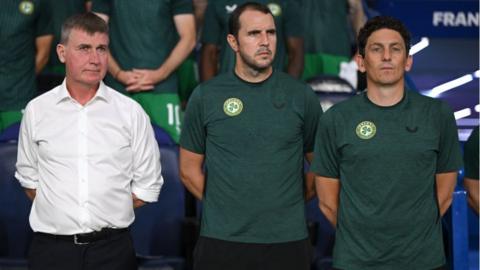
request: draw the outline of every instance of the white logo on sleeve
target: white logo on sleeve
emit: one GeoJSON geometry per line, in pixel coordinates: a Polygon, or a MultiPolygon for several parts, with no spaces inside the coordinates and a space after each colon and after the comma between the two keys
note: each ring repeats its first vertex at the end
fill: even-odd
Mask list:
{"type": "Polygon", "coordinates": [[[234,4],[230,6],[228,5],[225,6],[225,11],[226,9],[227,14],[231,14],[237,7],[237,4],[234,4]]]}

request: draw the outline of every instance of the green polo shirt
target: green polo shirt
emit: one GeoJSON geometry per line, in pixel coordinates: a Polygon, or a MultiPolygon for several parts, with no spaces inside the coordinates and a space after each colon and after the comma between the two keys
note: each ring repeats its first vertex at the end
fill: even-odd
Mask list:
{"type": "Polygon", "coordinates": [[[451,109],[442,101],[423,96],[415,92],[406,91],[403,99],[398,104],[388,107],[380,107],[371,102],[364,93],[334,106],[327,111],[320,121],[316,139],[314,158],[311,170],[321,176],[339,179],[341,185],[333,261],[334,268],[353,270],[385,269],[394,270],[413,270],[434,269],[445,264],[441,219],[438,207],[435,188],[436,174],[456,171],[461,168],[462,162],[455,120],[451,109]]]}
{"type": "Polygon", "coordinates": [[[309,86],[294,79],[284,73],[275,71],[268,79],[260,83],[251,83],[243,81],[231,72],[220,75],[198,86],[191,96],[186,112],[180,143],[183,148],[196,153],[205,155],[206,175],[206,191],[204,195],[201,228],[201,236],[237,242],[260,243],[273,243],[299,240],[307,237],[303,190],[303,168],[304,154],[312,152],[318,120],[322,112],[317,98],[309,86]]]}
{"type": "MultiPolygon", "coordinates": [[[[228,22],[230,15],[236,8],[248,0],[215,0],[208,3],[205,15],[202,37],[202,43],[207,44],[212,44],[216,45],[220,48],[219,61],[220,66],[219,73],[232,71],[235,64],[235,54],[227,42],[228,28],[228,22]]],[[[300,7],[296,1],[288,0],[260,0],[256,2],[268,5],[274,16],[277,34],[277,43],[276,54],[273,66],[280,70],[285,70],[288,57],[286,47],[286,41],[288,37],[303,37],[303,27],[300,14],[301,14],[300,7]]]]}
{"type": "Polygon", "coordinates": [[[10,111],[23,109],[29,100],[33,98],[36,92],[35,72],[36,38],[40,36],[53,34],[50,12],[48,4],[45,0],[11,0],[7,1],[2,1],[0,11],[0,23],[1,27],[0,36],[0,74],[0,111],[10,111]]]}

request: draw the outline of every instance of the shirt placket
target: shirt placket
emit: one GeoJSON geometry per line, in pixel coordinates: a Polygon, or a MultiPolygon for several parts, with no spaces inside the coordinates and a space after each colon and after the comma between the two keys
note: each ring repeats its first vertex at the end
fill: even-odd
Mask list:
{"type": "Polygon", "coordinates": [[[88,210],[88,144],[88,125],[87,127],[88,119],[88,111],[87,107],[82,107],[79,112],[78,131],[79,136],[78,145],[78,187],[79,194],[78,199],[79,206],[80,212],[80,220],[83,231],[89,226],[90,216],[88,210]]]}

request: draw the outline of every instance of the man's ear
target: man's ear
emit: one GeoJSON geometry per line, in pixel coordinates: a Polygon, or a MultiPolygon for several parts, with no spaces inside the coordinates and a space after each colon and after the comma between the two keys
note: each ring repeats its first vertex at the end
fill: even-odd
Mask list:
{"type": "Polygon", "coordinates": [[[407,72],[411,70],[413,63],[413,58],[410,54],[407,58],[407,60],[405,66],[405,71],[407,72]]]}
{"type": "Polygon", "coordinates": [[[61,63],[65,63],[65,46],[62,44],[58,44],[56,47],[57,54],[59,59],[61,63]]]}
{"type": "Polygon", "coordinates": [[[237,40],[235,36],[231,34],[228,34],[227,37],[227,41],[230,46],[234,52],[238,52],[238,44],[237,40]]]}
{"type": "Polygon", "coordinates": [[[356,64],[357,62],[358,70],[363,73],[366,71],[364,63],[364,60],[363,56],[362,56],[358,53],[356,53],[355,58],[356,64]]]}

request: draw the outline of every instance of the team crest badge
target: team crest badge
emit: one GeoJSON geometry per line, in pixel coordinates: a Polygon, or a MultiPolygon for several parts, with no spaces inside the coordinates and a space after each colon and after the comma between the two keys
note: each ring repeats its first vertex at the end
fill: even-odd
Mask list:
{"type": "Polygon", "coordinates": [[[359,138],[364,139],[370,139],[374,137],[376,133],[376,127],[374,123],[369,121],[364,121],[360,123],[359,123],[356,128],[356,133],[359,138]]]}
{"type": "Polygon", "coordinates": [[[243,104],[241,100],[236,98],[228,98],[224,103],[223,108],[226,115],[231,116],[236,116],[238,115],[242,112],[243,108],[243,104]]]}
{"type": "Polygon", "coordinates": [[[26,15],[29,15],[33,13],[34,11],[34,6],[33,2],[29,1],[22,1],[19,6],[19,8],[20,12],[26,15]]]}
{"type": "Polygon", "coordinates": [[[270,3],[267,5],[270,10],[275,17],[277,17],[281,15],[282,11],[282,10],[279,4],[275,3],[270,3]]]}

